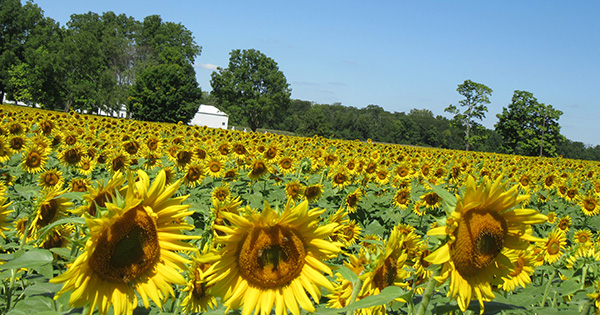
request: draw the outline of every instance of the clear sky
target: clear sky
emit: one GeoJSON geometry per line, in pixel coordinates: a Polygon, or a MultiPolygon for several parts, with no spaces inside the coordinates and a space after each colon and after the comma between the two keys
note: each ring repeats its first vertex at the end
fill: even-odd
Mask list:
{"type": "Polygon", "coordinates": [[[336,103],[361,108],[373,103],[391,112],[407,112],[414,108],[431,110],[435,115],[451,116],[443,111],[450,104],[457,104],[461,97],[455,90],[466,79],[487,85],[493,90],[484,125],[492,129],[503,107],[507,107],[515,90],[530,91],[541,103],[550,104],[564,112],[560,120],[562,134],[571,140],[600,146],[600,1],[587,0],[567,1],[353,1],[308,0],[304,1],[209,1],[107,0],[97,1],[75,0],[35,0],[47,16],[65,25],[73,13],[114,11],[117,15],[123,13],[140,21],[148,15],[157,14],[165,21],[180,23],[193,32],[196,41],[202,48],[202,54],[196,58],[197,79],[203,91],[210,91],[210,75],[216,66],[227,67],[230,52],[234,49],[257,49],[277,62],[292,89],[292,98],[327,104],[336,103]]]}

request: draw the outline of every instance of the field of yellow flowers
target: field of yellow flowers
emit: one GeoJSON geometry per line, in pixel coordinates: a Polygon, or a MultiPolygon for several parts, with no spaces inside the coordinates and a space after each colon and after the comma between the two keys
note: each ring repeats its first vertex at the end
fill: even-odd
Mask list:
{"type": "Polygon", "coordinates": [[[600,309],[600,204],[600,163],[556,158],[537,158],[362,142],[233,131],[180,124],[164,124],[1,105],[0,110],[0,312],[7,314],[160,314],[201,313],[212,314],[469,314],[590,314],[600,309]]]}

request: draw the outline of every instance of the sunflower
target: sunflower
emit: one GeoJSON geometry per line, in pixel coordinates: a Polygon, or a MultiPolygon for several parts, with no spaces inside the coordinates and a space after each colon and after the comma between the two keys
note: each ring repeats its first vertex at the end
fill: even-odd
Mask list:
{"type": "Polygon", "coordinates": [[[304,195],[308,201],[314,202],[318,200],[323,193],[324,192],[322,184],[313,184],[315,185],[310,185],[305,188],[304,191],[304,195]]]}
{"type": "Polygon", "coordinates": [[[250,170],[248,173],[248,177],[253,180],[257,180],[269,173],[269,166],[267,161],[263,159],[259,158],[257,158],[252,161],[250,170]]]}
{"type": "Polygon", "coordinates": [[[45,189],[54,189],[54,188],[58,189],[62,188],[64,182],[63,173],[59,170],[54,168],[44,171],[40,176],[39,181],[39,185],[45,189]]]}
{"type": "Polygon", "coordinates": [[[97,162],[88,156],[84,156],[80,161],[77,166],[77,171],[81,174],[86,176],[90,176],[94,170],[97,162]]]}
{"type": "Polygon", "coordinates": [[[433,192],[428,192],[430,193],[423,194],[420,198],[424,206],[428,209],[438,209],[441,205],[442,199],[437,193],[433,192]]]}
{"type": "Polygon", "coordinates": [[[39,237],[38,231],[48,225],[58,220],[67,216],[67,210],[74,205],[68,198],[60,197],[63,194],[68,190],[50,189],[45,190],[45,195],[39,204],[29,228],[28,241],[39,237]]]}
{"type": "Polygon", "coordinates": [[[12,204],[12,200],[11,202],[6,202],[9,200],[5,197],[0,195],[0,235],[4,238],[6,238],[4,231],[8,231],[12,229],[10,228],[11,224],[8,221],[8,219],[9,215],[14,211],[6,209],[12,204]]]}
{"type": "Polygon", "coordinates": [[[545,251],[544,252],[544,261],[549,264],[553,263],[560,259],[564,252],[565,247],[567,243],[566,233],[560,229],[554,229],[548,236],[544,247],[545,251]]]}
{"type": "Polygon", "coordinates": [[[225,183],[225,184],[218,186],[214,187],[211,193],[211,198],[214,202],[214,200],[219,200],[217,201],[222,202],[231,197],[230,185],[229,183],[225,183]]]}
{"type": "Polygon", "coordinates": [[[309,296],[315,301],[320,301],[321,286],[330,291],[334,290],[332,283],[322,273],[331,274],[331,269],[321,261],[336,257],[341,250],[341,243],[326,241],[335,230],[337,224],[318,225],[319,217],[324,211],[320,209],[308,209],[308,202],[304,201],[294,207],[288,202],[280,215],[267,204],[261,213],[249,213],[242,215],[226,212],[221,213],[231,223],[231,227],[217,225],[213,227],[225,235],[215,237],[216,242],[223,245],[218,252],[219,260],[208,270],[211,274],[208,285],[213,285],[212,293],[221,297],[224,305],[231,309],[242,308],[242,315],[257,314],[270,314],[274,306],[276,315],[287,314],[288,310],[295,314],[299,314],[301,308],[312,313],[316,310],[309,296]]]}
{"type": "Polygon", "coordinates": [[[242,142],[238,141],[236,142],[234,142],[232,146],[232,152],[235,158],[239,159],[243,159],[246,155],[248,152],[245,145],[242,142]]]}
{"type": "Polygon", "coordinates": [[[7,137],[3,135],[0,135],[0,164],[9,160],[13,153],[9,143],[7,137]]]}
{"type": "MultiPolygon", "coordinates": [[[[239,209],[242,203],[240,197],[234,197],[230,198],[226,198],[222,201],[216,198],[212,198],[212,206],[211,210],[214,216],[213,225],[229,225],[229,221],[227,221],[222,214],[224,212],[229,212],[237,214],[239,213],[239,209]]],[[[216,231],[214,232],[218,234],[222,232],[216,231]]]]}
{"type": "Polygon", "coordinates": [[[185,166],[185,175],[183,179],[184,184],[189,187],[194,187],[200,184],[204,177],[204,166],[197,162],[191,162],[185,166]]]}
{"type": "Polygon", "coordinates": [[[286,197],[290,200],[296,201],[302,195],[303,195],[305,189],[303,185],[297,181],[293,181],[286,182],[285,187],[286,197]]]}
{"type": "Polygon", "coordinates": [[[581,209],[582,212],[587,216],[594,216],[600,213],[600,206],[598,201],[597,198],[590,194],[585,197],[580,198],[579,205],[581,209]]]}
{"type": "Polygon", "coordinates": [[[510,259],[513,264],[512,270],[507,274],[502,277],[503,282],[501,285],[502,290],[508,292],[512,292],[518,287],[524,288],[531,283],[531,276],[534,272],[535,264],[534,257],[531,251],[527,250],[509,250],[504,253],[510,259]]]}
{"type": "Polygon", "coordinates": [[[210,158],[206,159],[205,160],[205,170],[208,175],[213,178],[221,178],[223,175],[225,171],[224,166],[225,166],[222,158],[217,156],[211,156],[210,158]]]}
{"type": "Polygon", "coordinates": [[[182,310],[184,314],[206,312],[209,308],[214,309],[217,304],[216,298],[211,294],[209,292],[210,288],[207,284],[207,271],[211,265],[215,263],[219,256],[209,253],[210,246],[208,244],[204,246],[202,250],[193,260],[192,266],[188,271],[188,276],[189,280],[182,292],[187,292],[181,303],[182,310]]]}
{"type": "Polygon", "coordinates": [[[21,164],[21,167],[28,173],[35,174],[43,171],[48,159],[52,149],[34,145],[29,145],[25,150],[21,164]]]}
{"type": "Polygon", "coordinates": [[[114,199],[118,190],[123,190],[123,185],[125,182],[125,178],[122,172],[116,172],[105,185],[103,180],[100,180],[90,185],[86,185],[87,193],[83,197],[85,204],[72,211],[72,212],[79,215],[86,213],[92,216],[97,216],[99,207],[105,207],[107,202],[113,202],[114,199]]]}
{"type": "Polygon", "coordinates": [[[157,135],[148,135],[145,140],[144,144],[146,145],[146,149],[150,152],[157,152],[161,150],[162,146],[161,142],[161,138],[157,135]]]}
{"type": "Polygon", "coordinates": [[[75,307],[82,307],[89,304],[92,312],[97,306],[99,314],[107,314],[112,304],[115,314],[131,314],[137,305],[137,293],[141,298],[145,307],[149,308],[149,298],[160,307],[167,296],[174,296],[173,284],[185,285],[186,281],[179,272],[190,262],[175,251],[194,251],[193,246],[183,241],[198,237],[183,235],[180,231],[194,229],[191,225],[176,222],[192,213],[189,209],[189,205],[181,205],[188,196],[172,197],[180,185],[181,180],[170,186],[165,186],[165,174],[161,171],[151,185],[147,174],[139,170],[137,183],[130,177],[124,201],[120,203],[106,203],[107,211],[98,218],[86,216],[86,223],[91,234],[83,251],[64,273],[50,280],[51,283],[64,283],[62,289],[55,295],[55,299],[68,291],[73,291],[68,303],[75,307]]]}
{"type": "Polygon", "coordinates": [[[573,238],[575,242],[576,243],[586,247],[590,247],[593,243],[592,232],[588,229],[579,229],[574,233],[573,238]]]}
{"type": "Polygon", "coordinates": [[[562,231],[566,233],[569,229],[572,224],[572,220],[570,216],[568,215],[566,215],[566,216],[559,219],[557,225],[558,228],[562,231]]]}
{"type": "Polygon", "coordinates": [[[84,147],[80,144],[76,144],[74,145],[63,149],[60,155],[59,159],[60,159],[62,165],[74,167],[80,163],[85,153],[84,147]]]}
{"type": "Polygon", "coordinates": [[[557,216],[556,212],[552,211],[550,211],[547,216],[548,218],[548,223],[553,224],[556,222],[557,216]]]}
{"type": "Polygon", "coordinates": [[[14,135],[9,138],[8,142],[10,147],[13,151],[17,152],[21,151],[25,147],[26,141],[27,138],[23,135],[14,135]]]}
{"type": "Polygon", "coordinates": [[[484,308],[483,301],[488,301],[494,298],[491,284],[497,284],[504,274],[513,270],[507,263],[508,259],[503,252],[504,249],[525,249],[529,246],[529,242],[540,240],[531,236],[530,224],[547,222],[547,217],[532,209],[511,209],[528,199],[529,195],[519,195],[518,186],[514,186],[506,191],[506,183],[502,183],[500,176],[493,182],[486,176],[478,187],[473,177],[469,176],[466,181],[466,189],[463,196],[459,196],[454,210],[447,219],[447,225],[431,229],[427,235],[449,236],[448,241],[425,259],[434,264],[442,264],[442,274],[436,279],[443,283],[450,277],[450,288],[447,295],[457,300],[460,309],[464,312],[468,306],[472,298],[477,297],[483,314],[484,308]]]}
{"type": "Polygon", "coordinates": [[[46,249],[67,247],[70,243],[71,234],[75,231],[75,227],[71,224],[67,224],[65,225],[59,225],[52,228],[44,234],[40,240],[40,247],[46,249]]]}
{"type": "Polygon", "coordinates": [[[356,188],[355,191],[346,196],[344,205],[347,207],[348,212],[352,213],[356,212],[359,203],[363,194],[361,188],[356,188]]]}
{"type": "Polygon", "coordinates": [[[280,157],[277,163],[280,172],[284,175],[293,173],[296,169],[296,163],[295,159],[291,156],[284,156],[280,157]]]}
{"type": "Polygon", "coordinates": [[[408,204],[411,202],[410,195],[410,190],[406,189],[401,189],[397,191],[392,200],[393,205],[403,210],[408,208],[408,204]]]}
{"type": "Polygon", "coordinates": [[[86,178],[72,177],[70,182],[69,185],[69,190],[72,192],[83,192],[87,191],[87,187],[89,186],[89,180],[86,178]]]}
{"type": "Polygon", "coordinates": [[[110,161],[110,168],[109,168],[112,173],[116,173],[122,171],[126,171],[129,167],[131,164],[131,158],[127,152],[121,150],[117,150],[119,151],[114,152],[110,158],[109,163],[110,161]]]}
{"type": "Polygon", "coordinates": [[[350,184],[350,178],[349,174],[345,171],[345,169],[341,167],[337,167],[336,169],[332,171],[329,175],[331,179],[331,183],[333,187],[340,189],[342,189],[348,185],[350,184]]]}
{"type": "MultiPolygon", "coordinates": [[[[405,235],[399,232],[396,226],[390,234],[388,239],[385,243],[385,247],[382,253],[378,255],[377,259],[373,262],[374,266],[372,270],[364,273],[358,277],[363,281],[359,294],[362,296],[377,295],[385,288],[389,286],[397,286],[407,288],[408,284],[405,280],[411,275],[404,267],[408,257],[404,247],[404,241],[405,235]]],[[[403,302],[407,302],[399,297],[396,301],[403,302]]]]}

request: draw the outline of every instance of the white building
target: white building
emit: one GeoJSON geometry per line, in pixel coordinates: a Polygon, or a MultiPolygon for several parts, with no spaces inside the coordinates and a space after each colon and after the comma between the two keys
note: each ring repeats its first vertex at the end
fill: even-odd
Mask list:
{"type": "Polygon", "coordinates": [[[202,104],[193,118],[190,123],[193,125],[205,126],[213,128],[217,128],[228,129],[228,115],[215,107],[211,105],[204,105],[202,104]]]}
{"type": "Polygon", "coordinates": [[[98,115],[107,116],[121,118],[127,118],[127,109],[125,104],[122,104],[120,107],[119,111],[109,110],[111,111],[107,112],[101,109],[97,109],[96,113],[94,113],[98,115]]]}

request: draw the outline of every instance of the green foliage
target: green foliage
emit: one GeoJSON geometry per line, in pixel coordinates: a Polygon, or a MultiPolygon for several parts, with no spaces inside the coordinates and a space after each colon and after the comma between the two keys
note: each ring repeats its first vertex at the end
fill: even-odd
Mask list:
{"type": "Polygon", "coordinates": [[[511,104],[503,109],[502,113],[497,115],[498,121],[495,127],[496,132],[503,138],[503,144],[501,148],[505,153],[526,155],[533,156],[537,155],[542,156],[557,156],[557,145],[561,142],[563,138],[560,134],[560,126],[558,121],[563,112],[555,109],[551,105],[547,105],[538,102],[531,92],[516,90],[513,95],[511,104]]]}
{"type": "Polygon", "coordinates": [[[10,80],[11,76],[10,69],[18,65],[25,60],[25,47],[23,43],[27,42],[31,37],[35,35],[34,29],[43,19],[42,10],[35,4],[29,2],[22,6],[20,0],[0,0],[0,28],[2,32],[0,36],[0,101],[7,92],[11,96],[12,92],[10,80]]]}
{"type": "Polygon", "coordinates": [[[279,69],[276,62],[259,51],[254,49],[244,50],[236,50],[231,51],[228,68],[220,68],[211,75],[212,94],[217,100],[218,107],[229,115],[231,124],[248,125],[254,132],[257,128],[266,126],[283,119],[282,114],[286,109],[290,101],[291,90],[283,73],[279,69]]]}
{"type": "Polygon", "coordinates": [[[132,105],[133,113],[132,117],[139,120],[170,122],[176,123],[180,121],[188,124],[197,112],[200,105],[201,91],[195,79],[195,73],[191,65],[181,65],[173,63],[174,64],[163,64],[146,68],[139,76],[130,91],[130,101],[132,105]]]}

